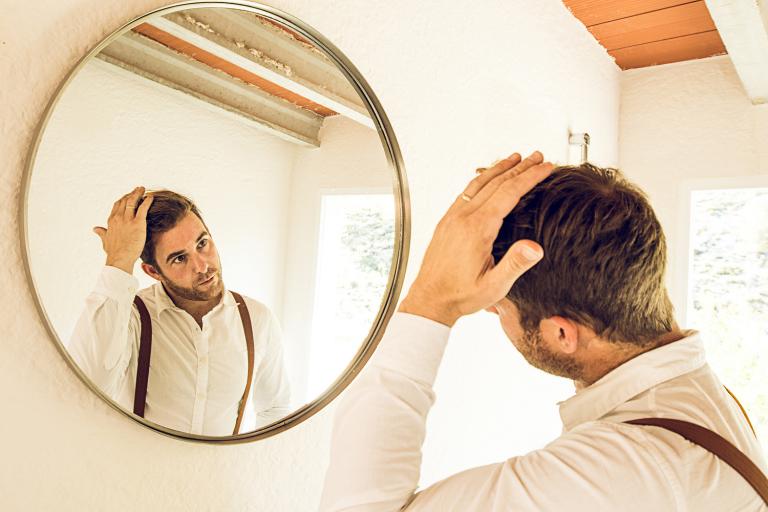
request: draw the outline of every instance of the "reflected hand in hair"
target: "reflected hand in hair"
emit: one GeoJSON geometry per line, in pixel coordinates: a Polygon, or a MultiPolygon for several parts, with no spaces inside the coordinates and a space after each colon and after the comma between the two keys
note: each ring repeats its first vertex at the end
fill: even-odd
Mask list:
{"type": "Polygon", "coordinates": [[[117,200],[114,204],[108,220],[107,228],[97,226],[92,229],[101,239],[103,248],[107,255],[106,265],[118,268],[131,274],[135,263],[141,255],[146,239],[146,219],[148,210],[152,203],[152,194],[144,196],[145,188],[140,186],[117,200]]]}
{"type": "Polygon", "coordinates": [[[426,252],[417,277],[399,308],[401,312],[415,314],[452,326],[459,317],[478,311],[495,303],[505,296],[515,281],[542,258],[543,250],[537,243],[523,239],[513,244],[495,267],[491,256],[492,246],[504,219],[517,204],[521,197],[549,175],[554,168],[553,164],[543,161],[543,155],[537,151],[521,161],[520,155],[516,153],[492,166],[471,181],[464,191],[454,202],[438,224],[426,252]]]}

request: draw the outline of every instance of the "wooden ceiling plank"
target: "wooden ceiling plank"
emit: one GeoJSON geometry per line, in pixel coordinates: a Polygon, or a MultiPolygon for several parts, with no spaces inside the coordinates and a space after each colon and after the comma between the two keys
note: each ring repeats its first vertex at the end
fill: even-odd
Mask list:
{"type": "Polygon", "coordinates": [[[712,31],[638,45],[608,52],[616,59],[617,65],[624,70],[708,57],[725,53],[725,48],[718,32],[714,30],[712,31]]]}
{"type": "Polygon", "coordinates": [[[598,24],[638,15],[687,3],[692,0],[563,0],[563,2],[580,21],[587,27],[598,24]]]}
{"type": "Polygon", "coordinates": [[[694,2],[590,27],[589,30],[608,51],[625,47],[715,30],[715,25],[703,0],[694,2]]]}

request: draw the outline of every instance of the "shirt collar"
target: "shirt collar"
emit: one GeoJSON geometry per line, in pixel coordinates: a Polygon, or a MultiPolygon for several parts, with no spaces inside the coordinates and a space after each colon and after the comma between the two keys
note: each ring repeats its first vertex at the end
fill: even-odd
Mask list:
{"type": "Polygon", "coordinates": [[[594,383],[578,391],[573,397],[559,403],[564,430],[568,431],[585,422],[597,420],[633,397],[661,383],[697,369],[706,363],[703,343],[698,331],[689,331],[689,335],[682,339],[644,353],[626,362],[608,373],[594,383]]]}
{"type": "MultiPolygon", "coordinates": [[[[167,293],[162,283],[158,282],[153,287],[155,302],[157,307],[158,315],[167,309],[182,310],[177,307],[167,293]]],[[[213,308],[215,309],[222,305],[225,306],[237,306],[238,304],[231,293],[230,294],[226,288],[224,288],[221,301],[213,308]]]]}

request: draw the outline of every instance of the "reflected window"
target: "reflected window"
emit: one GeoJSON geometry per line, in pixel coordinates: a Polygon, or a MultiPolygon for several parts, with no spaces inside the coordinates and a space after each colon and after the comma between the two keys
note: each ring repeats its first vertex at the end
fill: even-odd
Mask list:
{"type": "Polygon", "coordinates": [[[738,189],[703,190],[693,191],[691,197],[691,210],[687,324],[701,331],[705,343],[709,362],[725,385],[737,396],[747,411],[764,447],[768,438],[768,387],[764,384],[768,370],[768,188],[744,188],[738,189]]]}
{"type": "Polygon", "coordinates": [[[394,243],[394,203],[392,194],[326,194],[321,197],[321,214],[318,243],[318,262],[311,339],[308,387],[310,396],[324,390],[349,362],[348,354],[355,352],[362,342],[361,333],[369,331],[387,286],[394,243]]]}

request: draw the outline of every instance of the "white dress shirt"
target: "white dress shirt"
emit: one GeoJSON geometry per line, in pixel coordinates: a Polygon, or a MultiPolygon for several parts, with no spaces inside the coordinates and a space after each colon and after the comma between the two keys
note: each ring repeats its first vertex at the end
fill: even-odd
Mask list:
{"type": "MultiPolygon", "coordinates": [[[[137,294],[145,303],[152,322],[152,344],[145,414],[146,419],[172,429],[200,435],[223,436],[232,434],[247,378],[248,362],[246,340],[236,300],[226,290],[220,303],[204,316],[201,328],[190,314],[175,306],[160,282],[138,292],[138,279],[117,268],[106,266],[101,272],[94,290],[87,298],[84,310],[76,325],[68,348],[73,358],[90,378],[103,392],[131,412],[133,407],[140,335],[140,317],[132,302],[137,294]]],[[[251,319],[254,337],[254,374],[240,433],[274,422],[290,412],[290,390],[284,366],[279,324],[269,309],[258,301],[244,297],[251,319]]]]}
{"type": "Polygon", "coordinates": [[[682,419],[707,427],[731,441],[765,471],[767,467],[759,445],[740,410],[705,361],[702,340],[694,330],[685,338],[635,357],[559,404],[564,433],[545,447],[505,461],[465,471],[441,481],[416,494],[427,414],[434,400],[432,387],[450,331],[446,326],[418,316],[396,313],[372,359],[350,386],[337,411],[331,445],[331,457],[321,504],[321,511],[395,512],[408,503],[406,511],[591,511],[665,511],[767,512],[768,508],[746,481],[735,471],[711,453],[676,434],[657,427],[637,426],[620,423],[634,418],[657,417],[682,419]]]}

